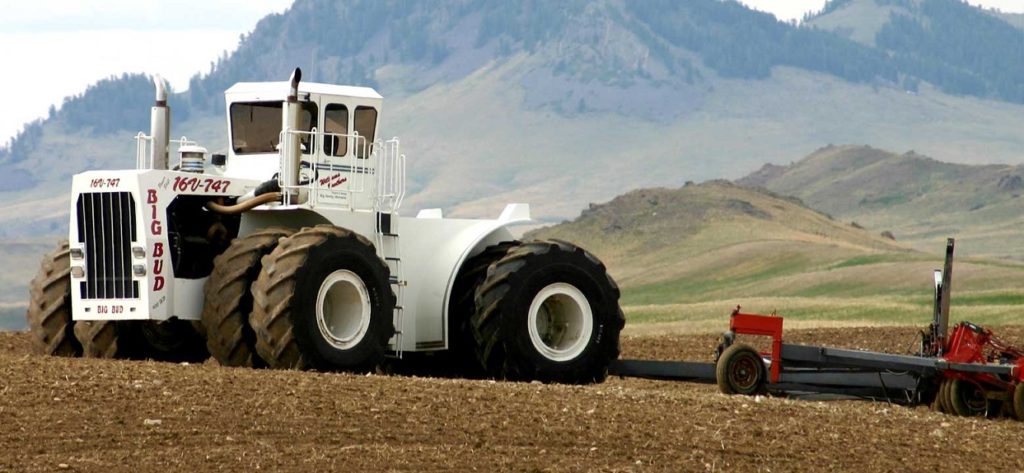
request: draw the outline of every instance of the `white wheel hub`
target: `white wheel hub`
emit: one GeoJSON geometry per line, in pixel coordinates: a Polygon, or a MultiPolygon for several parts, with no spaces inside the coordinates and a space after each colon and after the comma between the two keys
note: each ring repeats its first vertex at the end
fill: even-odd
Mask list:
{"type": "Polygon", "coordinates": [[[325,340],[334,347],[342,350],[352,348],[362,340],[369,328],[371,311],[370,300],[366,286],[358,275],[348,270],[337,270],[326,277],[319,290],[316,303],[316,319],[321,334],[325,340]]]}
{"type": "Polygon", "coordinates": [[[593,312],[585,295],[573,285],[559,282],[549,285],[537,293],[530,306],[528,316],[528,329],[531,342],[541,355],[553,361],[567,361],[575,358],[585,351],[593,332],[593,312]]]}

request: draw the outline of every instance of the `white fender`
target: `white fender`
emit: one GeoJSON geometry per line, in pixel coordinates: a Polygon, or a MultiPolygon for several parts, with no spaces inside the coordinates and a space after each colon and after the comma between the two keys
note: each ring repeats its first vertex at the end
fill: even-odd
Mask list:
{"type": "Polygon", "coordinates": [[[402,254],[404,278],[409,281],[408,289],[404,294],[406,316],[403,321],[402,350],[426,350],[448,348],[448,304],[457,274],[467,259],[493,244],[514,239],[508,226],[531,221],[528,204],[509,204],[497,220],[440,219],[430,211],[417,218],[401,218],[399,224],[399,230],[402,235],[402,254]]]}

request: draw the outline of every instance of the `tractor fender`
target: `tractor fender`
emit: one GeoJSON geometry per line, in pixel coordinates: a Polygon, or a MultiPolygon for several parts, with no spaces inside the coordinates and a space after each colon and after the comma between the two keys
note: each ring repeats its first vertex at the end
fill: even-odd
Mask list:
{"type": "Polygon", "coordinates": [[[456,277],[467,260],[490,245],[515,239],[508,227],[531,221],[528,204],[509,204],[496,220],[443,219],[440,212],[435,210],[424,210],[416,218],[402,218],[398,226],[402,242],[403,278],[408,280],[408,289],[403,296],[408,317],[403,320],[403,348],[409,350],[434,350],[448,348],[449,301],[456,277]]]}

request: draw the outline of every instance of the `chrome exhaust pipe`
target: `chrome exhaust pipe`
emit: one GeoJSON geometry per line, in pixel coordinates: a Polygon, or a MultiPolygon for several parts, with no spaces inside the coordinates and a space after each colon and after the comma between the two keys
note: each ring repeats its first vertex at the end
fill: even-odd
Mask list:
{"type": "Polygon", "coordinates": [[[284,115],[282,120],[283,126],[282,134],[283,138],[279,179],[279,184],[283,188],[287,203],[299,182],[299,175],[301,155],[301,140],[299,135],[293,132],[299,130],[299,119],[301,108],[298,98],[298,88],[302,73],[300,68],[296,68],[293,72],[290,79],[290,90],[283,111],[284,115]]]}
{"type": "Polygon", "coordinates": [[[169,163],[169,135],[171,116],[171,111],[167,103],[167,91],[163,79],[157,75],[154,79],[156,90],[156,101],[151,110],[151,123],[150,136],[152,141],[150,151],[150,160],[152,168],[164,170],[168,169],[169,163]]]}

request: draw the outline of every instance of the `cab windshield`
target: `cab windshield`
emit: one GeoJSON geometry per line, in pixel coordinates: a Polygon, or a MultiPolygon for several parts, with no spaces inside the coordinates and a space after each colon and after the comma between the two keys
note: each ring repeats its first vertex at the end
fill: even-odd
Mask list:
{"type": "MultiPolygon", "coordinates": [[[[230,107],[231,137],[232,147],[235,154],[277,153],[282,125],[282,102],[248,102],[246,103],[233,103],[230,107]]],[[[317,106],[310,102],[305,102],[299,116],[299,129],[309,132],[317,121],[317,106]]],[[[303,154],[310,154],[315,143],[310,135],[302,135],[301,139],[303,154]]]]}

